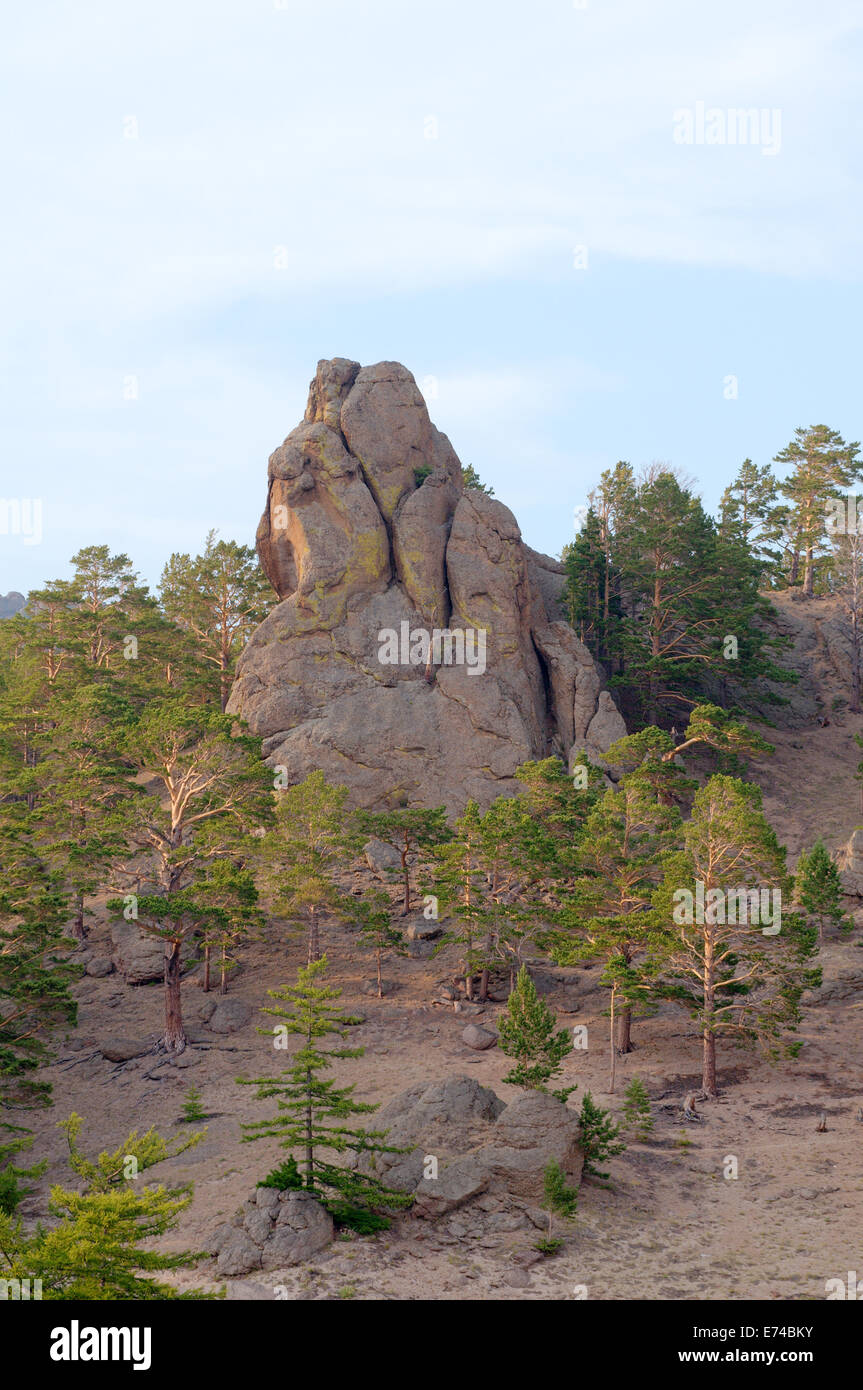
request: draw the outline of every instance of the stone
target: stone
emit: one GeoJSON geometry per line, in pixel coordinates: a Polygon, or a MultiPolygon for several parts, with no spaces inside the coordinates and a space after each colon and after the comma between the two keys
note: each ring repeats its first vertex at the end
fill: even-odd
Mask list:
{"type": "Polygon", "coordinates": [[[427,920],[421,916],[410,920],[405,930],[405,934],[408,941],[423,941],[436,939],[442,935],[443,928],[440,922],[436,920],[427,920]]]}
{"type": "Polygon", "coordinates": [[[488,1030],[476,1024],[470,1024],[462,1031],[462,1039],[466,1045],[475,1050],[481,1051],[490,1048],[496,1044],[498,1037],[497,1033],[488,1030]]]}
{"type": "Polygon", "coordinates": [[[364,981],[361,987],[365,994],[381,997],[392,993],[396,988],[395,982],[385,978],[381,978],[380,987],[376,978],[375,979],[364,981]]]}
{"type": "Polygon", "coordinates": [[[851,896],[863,897],[863,825],[853,831],[847,844],[841,848],[836,857],[837,867],[839,868],[842,891],[851,896]]]}
{"type": "Polygon", "coordinates": [[[117,1063],[127,1061],[144,1055],[152,1050],[153,1044],[146,1040],[126,1038],[112,1038],[99,1043],[99,1049],[103,1057],[108,1061],[117,1063]]]}
{"type": "Polygon", "coordinates": [[[258,1187],[255,1191],[254,1201],[257,1208],[272,1212],[278,1211],[280,1202],[280,1190],[270,1187],[258,1187]]]}
{"type": "Polygon", "coordinates": [[[269,1269],[302,1263],[325,1249],[332,1242],[334,1231],[332,1217],[313,1195],[299,1191],[291,1191],[282,1194],[276,1225],[262,1249],[262,1268],[269,1269]]]}
{"type": "Polygon", "coordinates": [[[218,1274],[230,1277],[245,1274],[262,1267],[262,1252],[250,1237],[246,1231],[232,1227],[229,1233],[221,1243],[217,1256],[216,1269],[218,1274]]]}
{"type": "Polygon", "coordinates": [[[142,930],[135,921],[114,921],[111,926],[111,936],[115,948],[114,959],[117,968],[124,976],[127,984],[135,985],[164,979],[164,944],[161,939],[142,930]]]}
{"type": "MultiPolygon", "coordinates": [[[[257,533],[260,561],[281,600],[251,637],[239,661],[227,710],[246,719],[271,765],[284,767],[291,783],[320,768],[331,783],[348,783],[351,804],[375,810],[400,805],[441,805],[458,814],[471,796],[484,808],[500,793],[520,793],[514,770],[524,761],[557,754],[566,763],[582,748],[594,761],[625,729],[599,669],[562,616],[560,598],[566,578],[561,564],[526,547],[513,514],[500,502],[462,484],[460,463],[447,438],[434,427],[412,374],[396,362],[367,366],[339,358],[318,363],[304,420],[269,458],[267,504],[257,533]],[[420,642],[411,658],[410,633],[447,632],[436,658],[427,661],[420,642]]],[[[366,861],[382,878],[398,868],[398,852],[370,841],[366,861]]]]}
{"type": "Polygon", "coordinates": [[[218,1255],[227,1240],[236,1233],[236,1226],[230,1223],[223,1223],[215,1229],[203,1242],[202,1247],[204,1252],[213,1256],[218,1255]]]}
{"type": "Polygon", "coordinates": [[[229,996],[221,996],[218,1001],[206,1024],[212,1032],[219,1034],[229,1034],[237,1032],[248,1025],[252,1017],[252,1008],[241,999],[229,996]]]}
{"type": "Polygon", "coordinates": [[[364,844],[363,851],[368,867],[379,877],[390,881],[395,873],[401,873],[401,857],[399,852],[394,846],[374,837],[364,844]]]}
{"type": "Polygon", "coordinates": [[[273,1213],[261,1208],[257,1208],[247,1214],[244,1221],[244,1229],[257,1246],[262,1246],[273,1230],[273,1213]]]}
{"type": "Polygon", "coordinates": [[[113,973],[115,968],[112,958],[101,956],[92,956],[87,962],[85,968],[85,973],[89,976],[96,978],[103,978],[108,976],[113,973]]]}
{"type": "Polygon", "coordinates": [[[488,1173],[482,1164],[473,1155],[453,1161],[442,1170],[437,1179],[421,1179],[416,1190],[413,1210],[418,1217],[437,1218],[459,1208],[471,1199],[486,1190],[489,1180],[488,1173]]]}

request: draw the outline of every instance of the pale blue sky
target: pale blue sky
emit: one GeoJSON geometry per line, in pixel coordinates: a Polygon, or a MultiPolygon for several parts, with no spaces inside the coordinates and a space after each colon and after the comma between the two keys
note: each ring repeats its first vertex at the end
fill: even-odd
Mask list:
{"type": "Polygon", "coordinates": [[[209,528],[249,542],[265,497],[267,456],[299,420],[318,357],[402,360],[426,388],[432,417],[514,512],[530,545],[558,554],[599,471],[617,460],[668,460],[696,478],[711,508],[745,455],[767,462],[800,424],[825,422],[851,439],[863,436],[859,362],[863,11],[858,0],[726,0],[722,5],[683,0],[533,0],[440,0],[430,6],[372,0],[91,0],[83,5],[42,1],[9,12],[0,59],[4,185],[0,497],[43,499],[43,541],[0,533],[0,593],[61,575],[78,546],[103,541],[128,553],[151,583],[172,549],[199,549],[209,528]],[[697,105],[774,112],[746,145],[675,143],[675,114],[697,105]],[[726,377],[738,377],[738,398],[725,398],[726,377]]]}

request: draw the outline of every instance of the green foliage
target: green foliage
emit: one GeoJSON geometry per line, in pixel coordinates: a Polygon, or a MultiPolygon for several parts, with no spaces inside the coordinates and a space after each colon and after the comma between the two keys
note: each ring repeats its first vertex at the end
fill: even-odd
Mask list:
{"type": "Polygon", "coordinates": [[[594,1102],[590,1091],[586,1091],[583,1097],[580,1114],[581,1142],[584,1155],[584,1174],[607,1180],[609,1174],[598,1169],[597,1164],[622,1153],[627,1145],[619,1139],[620,1127],[611,1118],[609,1112],[594,1102]]]}
{"type": "Polygon", "coordinates": [[[819,941],[823,936],[824,927],[836,927],[843,935],[853,931],[853,922],[843,911],[841,906],[842,888],[838,867],[831,857],[823,842],[820,838],[809,853],[802,852],[799,857],[795,878],[795,897],[809,917],[817,923],[819,941]]]}
{"type": "Polygon", "coordinates": [[[278,1076],[239,1081],[257,1087],[258,1099],[278,1098],[278,1112],[270,1119],[243,1125],[245,1143],[264,1138],[278,1138],[282,1147],[302,1155],[304,1188],[317,1193],[347,1223],[354,1207],[372,1211],[382,1208],[396,1209],[410,1204],[411,1198],[387,1188],[372,1174],[374,1154],[403,1152],[384,1143],[386,1132],[355,1129],[342,1122],[356,1115],[372,1113],[379,1107],[354,1100],[354,1086],[337,1088],[334,1081],[323,1077],[335,1061],[363,1056],[364,1048],[321,1047],[321,1039],[331,1034],[344,1039],[353,1020],[334,1005],[342,991],[320,983],[328,965],[325,955],[299,971],[297,984],[268,992],[271,999],[286,1002],[262,1010],[279,1021],[272,1032],[276,1044],[292,1034],[300,1037],[301,1045],[278,1076]],[[357,1167],[346,1168],[329,1162],[320,1155],[322,1151],[353,1155],[357,1167]]]}
{"type": "Polygon", "coordinates": [[[462,481],[464,489],[470,489],[477,490],[489,496],[494,496],[494,492],[492,488],[482,483],[476,470],[473,465],[462,465],[462,481]]]}
{"type": "Polygon", "coordinates": [[[152,1129],[140,1137],[135,1130],[113,1153],[101,1153],[95,1161],[88,1160],[76,1145],[82,1121],[74,1114],[62,1125],[68,1137],[70,1167],[85,1184],[84,1192],[52,1187],[49,1210],[58,1223],[29,1235],[7,1215],[0,1215],[0,1278],[41,1278],[45,1300],[141,1300],[207,1297],[196,1291],[180,1295],[175,1288],[149,1276],[193,1264],[196,1257],[187,1252],[168,1255],[141,1245],[175,1227],[178,1216],[191,1200],[189,1188],[150,1187],[138,1181],[141,1171],[191,1146],[202,1137],[198,1133],[178,1146],[170,1146],[152,1129]],[[133,1177],[130,1157],[137,1161],[133,1177]]]}
{"type": "Polygon", "coordinates": [[[543,1178],[544,1206],[549,1212],[568,1219],[573,1219],[577,1213],[578,1195],[577,1189],[569,1186],[566,1181],[566,1174],[556,1160],[552,1159],[545,1168],[543,1178]]]}
{"type": "Polygon", "coordinates": [[[216,531],[209,531],[203,553],[193,558],[186,554],[173,554],[163,570],[160,587],[163,610],[171,620],[194,640],[197,653],[217,674],[220,707],[225,710],[237,658],[254,630],[264,619],[277,598],[261,568],[254,548],[216,539],[216,531]]]}
{"type": "Polygon", "coordinates": [[[32,1146],[34,1136],[20,1127],[5,1123],[0,1123],[0,1134],[5,1133],[14,1136],[5,1142],[0,1142],[0,1214],[12,1217],[23,1199],[34,1190],[32,1186],[19,1184],[19,1179],[38,1179],[47,1168],[47,1159],[29,1167],[17,1166],[13,1161],[14,1157],[32,1146]]]}
{"type": "Polygon", "coordinates": [[[416,487],[420,487],[424,481],[433,471],[432,465],[424,464],[414,468],[413,473],[416,487]]]}
{"type": "Polygon", "coordinates": [[[639,1077],[635,1075],[625,1090],[625,1100],[623,1108],[624,1119],[623,1124],[624,1128],[635,1135],[636,1139],[643,1142],[648,1138],[654,1126],[651,1112],[649,1096],[645,1086],[639,1077]]]}
{"type": "Polygon", "coordinates": [[[328,785],[322,772],[317,770],[298,783],[279,792],[274,827],[262,843],[263,877],[274,907],[291,919],[306,922],[309,963],[321,957],[320,918],[325,911],[349,921],[354,913],[353,899],[338,884],[337,877],[347,859],[357,852],[361,841],[356,825],[346,811],[347,787],[328,785]]]}
{"type": "Polygon", "coordinates": [[[206,1118],[206,1113],[201,1104],[201,1093],[193,1084],[185,1089],[185,1099],[182,1107],[183,1111],[182,1122],[187,1123],[198,1122],[206,1118]]]}
{"type": "Polygon", "coordinates": [[[394,882],[400,877],[403,887],[403,914],[411,912],[412,897],[412,877],[430,858],[436,848],[452,840],[452,833],[448,827],[445,808],[402,807],[392,811],[382,812],[358,812],[357,825],[366,834],[377,838],[397,850],[400,856],[400,868],[391,870],[389,876],[394,882]]]}
{"type": "MultiPolygon", "coordinates": [[[[573,1045],[569,1029],[556,1030],[556,1019],[546,1004],[539,999],[535,986],[526,968],[522,966],[518,974],[515,987],[508,999],[507,1012],[499,1021],[499,1045],[505,1054],[516,1059],[516,1065],[502,1078],[506,1082],[529,1089],[547,1090],[546,1083],[559,1072],[564,1058],[572,1051],[573,1045]]],[[[552,1093],[563,1103],[576,1086],[552,1093]]]]}
{"type": "Polygon", "coordinates": [[[301,1189],[304,1185],[295,1157],[291,1154],[286,1161],[272,1170],[264,1179],[258,1182],[257,1186],[274,1188],[280,1191],[301,1189]]]}

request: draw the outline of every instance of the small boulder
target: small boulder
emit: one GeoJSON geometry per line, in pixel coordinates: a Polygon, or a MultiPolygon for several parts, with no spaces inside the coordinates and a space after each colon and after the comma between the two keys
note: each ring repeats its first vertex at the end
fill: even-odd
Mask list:
{"type": "Polygon", "coordinates": [[[85,972],[88,976],[96,978],[102,978],[107,976],[114,972],[115,967],[111,958],[103,956],[93,956],[87,961],[85,972]]]}
{"type": "Polygon", "coordinates": [[[229,1235],[222,1241],[218,1254],[216,1267],[219,1274],[231,1277],[248,1273],[261,1268],[262,1260],[261,1250],[254,1242],[245,1230],[231,1227],[229,1235]]]}
{"type": "Polygon", "coordinates": [[[243,1029],[252,1019],[252,1008],[241,999],[223,995],[219,1000],[208,1020],[207,1025],[211,1031],[220,1034],[231,1034],[243,1029]]]}
{"type": "Polygon", "coordinates": [[[498,1039],[497,1034],[476,1024],[471,1024],[463,1030],[462,1039],[466,1045],[475,1050],[485,1050],[495,1045],[498,1039]]]}
{"type": "Polygon", "coordinates": [[[377,877],[391,881],[394,872],[401,872],[401,857],[399,851],[392,846],[377,838],[372,838],[363,847],[363,851],[367,864],[377,877]]]}
{"type": "Polygon", "coordinates": [[[99,1044],[99,1049],[103,1057],[108,1061],[117,1063],[127,1061],[144,1055],[152,1050],[152,1044],[146,1040],[126,1038],[111,1038],[99,1044]]]}

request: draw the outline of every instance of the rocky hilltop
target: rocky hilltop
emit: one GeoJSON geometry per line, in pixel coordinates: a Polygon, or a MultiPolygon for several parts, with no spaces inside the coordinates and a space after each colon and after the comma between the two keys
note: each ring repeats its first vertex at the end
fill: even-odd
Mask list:
{"type": "Polygon", "coordinates": [[[478,489],[463,487],[461,464],[446,436],[434,427],[412,374],[397,362],[368,366],[338,358],[318,363],[303,421],[269,458],[267,503],[256,536],[261,563],[281,600],[253,635],[241,658],[228,707],[264,739],[264,754],[294,782],[320,767],[330,781],[347,783],[357,804],[377,808],[399,804],[444,804],[459,812],[469,796],[486,805],[500,792],[517,788],[512,775],[522,762],[556,753],[570,762],[581,748],[595,761],[626,729],[598,668],[562,616],[563,566],[527,547],[509,508],[478,489]]]}
{"type": "Polygon", "coordinates": [[[26,600],[25,596],[17,591],[14,590],[5,595],[0,594],[0,618],[4,618],[13,616],[24,607],[26,600]]]}

